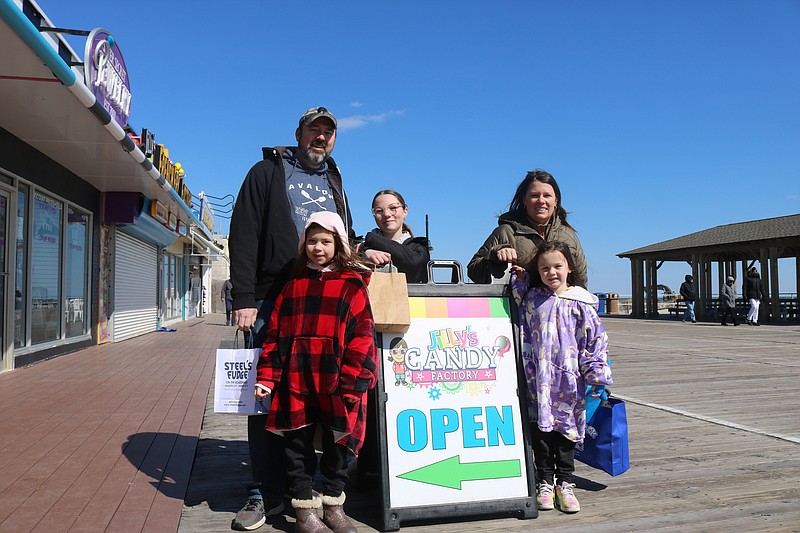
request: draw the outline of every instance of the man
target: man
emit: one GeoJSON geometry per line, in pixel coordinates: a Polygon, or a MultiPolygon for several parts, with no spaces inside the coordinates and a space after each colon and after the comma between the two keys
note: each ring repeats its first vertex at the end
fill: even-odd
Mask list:
{"type": "MultiPolygon", "coordinates": [[[[340,215],[350,236],[354,237],[351,218],[339,170],[330,155],[335,145],[337,126],[336,118],[324,107],[314,107],[305,112],[300,119],[295,134],[298,147],[263,148],[264,159],[253,166],[245,177],[232,214],[229,240],[233,305],[233,324],[252,338],[255,348],[263,345],[274,300],[287,280],[298,249],[299,237],[309,216],[317,211],[334,211],[340,215]]],[[[285,480],[284,451],[280,438],[264,429],[267,414],[248,417],[248,441],[253,481],[246,505],[237,514],[232,523],[233,529],[250,531],[259,528],[269,516],[282,513],[285,480]]]]}
{"type": "Polygon", "coordinates": [[[696,323],[694,307],[695,303],[695,292],[693,280],[693,275],[685,275],[685,281],[681,284],[679,292],[686,304],[686,308],[682,322],[690,319],[692,323],[696,323]]]}
{"type": "Polygon", "coordinates": [[[231,325],[232,301],[232,297],[231,293],[232,285],[230,279],[227,279],[223,284],[221,290],[220,296],[220,300],[225,304],[226,314],[226,326],[231,325]]]}
{"type": "Polygon", "coordinates": [[[723,326],[727,326],[727,317],[730,317],[734,326],[738,326],[738,323],[736,319],[736,290],[734,286],[735,279],[731,276],[727,276],[726,284],[722,286],[720,293],[720,309],[722,313],[721,324],[723,326]]]}

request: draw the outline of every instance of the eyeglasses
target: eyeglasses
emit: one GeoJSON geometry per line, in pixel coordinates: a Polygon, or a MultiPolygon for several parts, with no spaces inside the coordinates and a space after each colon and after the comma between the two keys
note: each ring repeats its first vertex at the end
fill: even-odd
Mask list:
{"type": "Polygon", "coordinates": [[[372,211],[373,215],[377,217],[382,217],[386,214],[390,215],[394,215],[400,210],[406,206],[399,204],[393,204],[388,206],[384,209],[385,208],[373,208],[372,211]]]}

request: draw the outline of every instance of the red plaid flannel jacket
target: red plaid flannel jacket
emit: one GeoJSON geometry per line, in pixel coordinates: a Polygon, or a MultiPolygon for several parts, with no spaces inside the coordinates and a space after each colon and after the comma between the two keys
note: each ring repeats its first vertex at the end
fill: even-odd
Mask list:
{"type": "Polygon", "coordinates": [[[377,382],[378,358],[374,340],[374,324],[368,297],[367,286],[371,272],[324,272],[308,269],[304,275],[289,282],[277,297],[271,317],[266,340],[257,368],[257,382],[273,389],[272,405],[265,428],[273,430],[293,430],[318,422],[326,429],[342,432],[346,435],[337,442],[357,453],[363,443],[366,415],[366,394],[377,382]],[[345,401],[345,397],[356,401],[345,401]]]}

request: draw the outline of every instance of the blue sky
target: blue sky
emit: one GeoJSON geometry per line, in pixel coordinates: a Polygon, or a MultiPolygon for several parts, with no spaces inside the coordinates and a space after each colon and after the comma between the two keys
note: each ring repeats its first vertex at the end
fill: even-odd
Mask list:
{"type": "MultiPolygon", "coordinates": [[[[37,0],[56,26],[84,29],[103,26],[115,36],[127,63],[133,96],[130,123],[137,130],[147,127],[185,169],[190,190],[221,197],[236,192],[263,145],[291,144],[299,115],[310,106],[325,105],[339,118],[340,128],[334,156],[342,170],[358,234],[375,227],[369,209],[373,194],[384,187],[400,190],[410,207],[409,222],[416,234],[424,234],[427,213],[435,259],[457,259],[465,265],[493,228],[527,170],[541,167],[555,176],[588,258],[590,291],[630,293],[630,263],[615,254],[717,225],[800,213],[800,1],[675,1],[319,2],[275,3],[262,0],[130,3],[89,0],[37,0]]],[[[668,263],[659,272],[659,281],[677,288],[688,266],[668,263]]],[[[781,292],[794,291],[794,261],[782,260],[781,292]]],[[[218,217],[219,229],[227,233],[228,221],[218,217]]],[[[69,40],[82,54],[83,39],[69,40]]]]}

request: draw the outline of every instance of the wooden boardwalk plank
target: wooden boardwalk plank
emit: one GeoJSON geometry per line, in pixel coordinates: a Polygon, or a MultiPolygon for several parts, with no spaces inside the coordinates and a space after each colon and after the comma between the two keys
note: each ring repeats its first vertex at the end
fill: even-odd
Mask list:
{"type": "Polygon", "coordinates": [[[212,316],[213,324],[202,318],[180,324],[176,333],[153,333],[123,342],[95,347],[0,375],[0,424],[5,429],[0,437],[0,531],[176,531],[209,387],[209,362],[222,334],[221,319],[212,316]],[[45,397],[46,402],[19,402],[36,387],[53,392],[45,397]],[[153,511],[152,526],[144,526],[153,511]]]}

